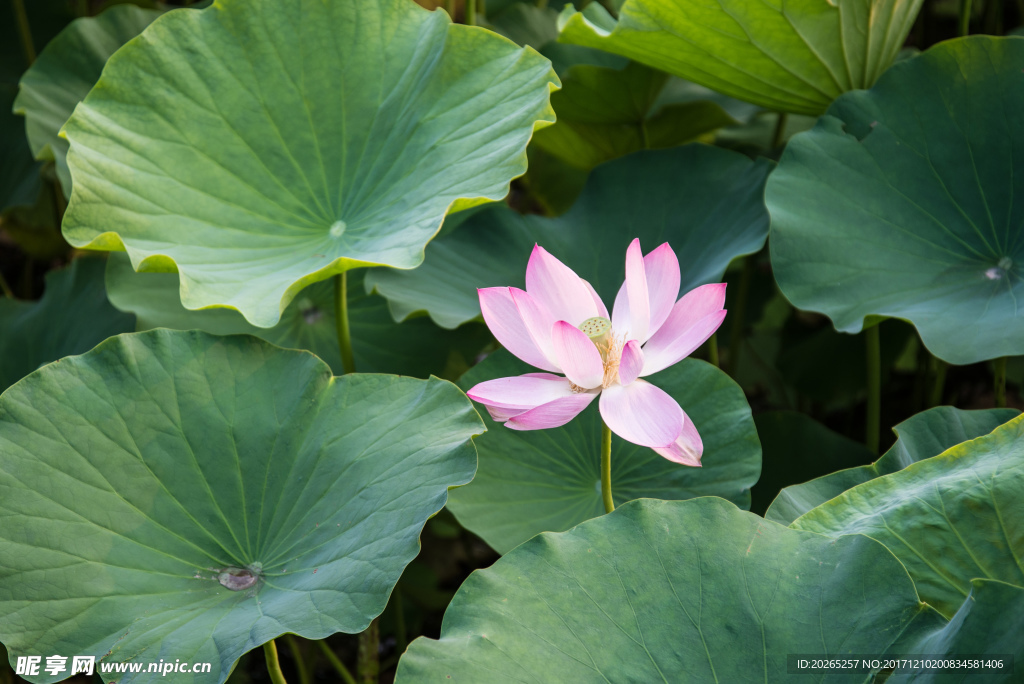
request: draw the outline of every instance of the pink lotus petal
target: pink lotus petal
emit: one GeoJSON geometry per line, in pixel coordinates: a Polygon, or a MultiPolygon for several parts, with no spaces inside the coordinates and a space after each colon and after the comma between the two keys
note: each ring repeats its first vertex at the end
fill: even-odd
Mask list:
{"type": "Polygon", "coordinates": [[[576,327],[585,320],[598,315],[598,310],[590,290],[582,279],[574,272],[540,246],[536,244],[528,263],[525,280],[527,292],[547,308],[556,320],[564,320],[576,327]]]}
{"type": "MultiPolygon", "coordinates": [[[[680,271],[677,257],[667,241],[645,256],[644,263],[650,306],[650,322],[647,334],[648,338],[657,331],[668,317],[679,294],[680,280],[680,271]]],[[[646,338],[640,341],[645,342],[646,338]]]]}
{"type": "Polygon", "coordinates": [[[629,324],[627,339],[646,341],[651,318],[649,293],[644,261],[639,239],[635,238],[627,250],[626,257],[625,279],[629,309],[629,324]]]}
{"type": "Polygon", "coordinates": [[[510,288],[504,287],[478,289],[481,310],[485,321],[493,335],[503,346],[520,359],[535,367],[551,371],[558,371],[557,366],[547,358],[534,341],[511,295],[510,288]]]}
{"type": "Polygon", "coordinates": [[[600,413],[608,427],[622,438],[638,445],[650,447],[664,447],[673,443],[682,433],[685,421],[683,412],[675,400],[662,390],[641,378],[628,385],[613,385],[602,391],[600,402],[600,413]]]}
{"type": "Polygon", "coordinates": [[[556,359],[568,379],[580,387],[587,389],[599,387],[603,382],[604,367],[600,352],[586,334],[566,321],[557,321],[552,328],[552,337],[556,359]]]}
{"type": "Polygon", "coordinates": [[[703,443],[692,421],[684,414],[685,424],[682,432],[676,441],[666,447],[655,447],[654,451],[668,460],[688,466],[701,467],[701,461],[703,450],[703,443]]]}
{"type": "Polygon", "coordinates": [[[589,290],[593,298],[598,311],[597,315],[607,319],[609,319],[609,315],[605,305],[596,291],[588,281],[582,280],[589,290]]]}
{"type": "Polygon", "coordinates": [[[549,374],[528,374],[527,375],[499,378],[479,383],[470,389],[467,394],[471,399],[487,406],[508,409],[517,409],[522,412],[559,398],[572,395],[571,383],[565,377],[549,374]]]}
{"type": "Polygon", "coordinates": [[[544,357],[548,365],[542,366],[535,364],[538,368],[560,371],[551,338],[551,329],[556,319],[542,303],[525,291],[510,286],[509,291],[513,301],[531,339],[536,347],[544,357]]]}
{"type": "Polygon", "coordinates": [[[623,385],[628,385],[635,381],[639,375],[644,365],[644,356],[639,342],[635,340],[630,340],[623,348],[618,371],[619,375],[619,382],[623,385]]]}
{"type": "Polygon", "coordinates": [[[506,408],[488,405],[484,405],[484,407],[495,422],[503,423],[512,418],[525,412],[528,409],[510,408],[506,408]]]}
{"type": "Polygon", "coordinates": [[[677,363],[698,348],[718,329],[725,317],[724,305],[726,284],[721,283],[701,286],[689,292],[676,303],[666,321],[644,346],[645,366],[640,376],[649,375],[677,363]]]}
{"type": "Polygon", "coordinates": [[[532,430],[559,427],[567,423],[587,407],[598,394],[594,392],[585,392],[554,400],[518,415],[505,422],[506,427],[517,430],[532,430]]]}

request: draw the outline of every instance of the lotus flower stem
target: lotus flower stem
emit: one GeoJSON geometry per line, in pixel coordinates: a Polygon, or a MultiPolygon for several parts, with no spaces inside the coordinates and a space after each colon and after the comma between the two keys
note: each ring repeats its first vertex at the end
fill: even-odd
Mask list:
{"type": "Polygon", "coordinates": [[[455,21],[456,11],[456,4],[455,0],[446,0],[446,10],[449,16],[453,22],[455,21]]]}
{"type": "Polygon", "coordinates": [[[356,680],[348,669],[337,656],[322,639],[316,642],[328,660],[338,673],[346,684],[356,684],[356,680]]]}
{"type": "Polygon", "coordinates": [[[972,10],[972,0],[960,0],[959,27],[959,36],[966,36],[969,34],[970,26],[970,21],[972,10]]]}
{"type": "Polygon", "coordinates": [[[879,446],[881,386],[881,363],[879,325],[875,325],[864,330],[865,336],[867,364],[867,397],[865,443],[873,453],[878,454],[879,446]]]}
{"type": "Polygon", "coordinates": [[[756,255],[748,255],[744,260],[743,268],[733,311],[732,326],[730,336],[728,374],[735,377],[738,367],[743,339],[745,314],[749,292],[756,264],[756,255]]]}
{"type": "Polygon", "coordinates": [[[36,58],[36,53],[29,23],[23,0],[12,0],[13,8],[17,22],[20,37],[27,64],[32,65],[36,58]]]}
{"type": "Polygon", "coordinates": [[[602,496],[606,513],[611,513],[615,508],[612,492],[611,475],[611,439],[612,433],[610,428],[602,421],[601,473],[601,480],[602,496]]]}
{"type": "Polygon", "coordinates": [[[929,407],[934,407],[940,405],[943,399],[943,394],[948,365],[940,359],[934,357],[934,372],[933,383],[929,398],[929,407]]]}
{"type": "Polygon", "coordinates": [[[465,10],[464,23],[469,26],[476,26],[476,0],[466,0],[465,5],[465,10]]]}
{"type": "Polygon", "coordinates": [[[14,294],[10,287],[8,283],[0,271],[0,289],[7,298],[14,299],[14,294]]]}
{"type": "Polygon", "coordinates": [[[1007,360],[1006,356],[993,360],[995,405],[998,408],[1006,408],[1006,380],[1007,360]]]}
{"type": "Polygon", "coordinates": [[[310,684],[311,682],[308,669],[304,660],[300,645],[297,639],[289,633],[285,638],[295,664],[300,684],[310,684]]]}
{"type": "Polygon", "coordinates": [[[355,368],[348,314],[347,287],[347,273],[342,273],[335,276],[335,296],[337,333],[342,361],[344,374],[355,372],[355,368]]]}
{"type": "Polygon", "coordinates": [[[286,680],[281,670],[276,645],[273,639],[263,645],[268,673],[272,684],[287,684],[286,680]]]}

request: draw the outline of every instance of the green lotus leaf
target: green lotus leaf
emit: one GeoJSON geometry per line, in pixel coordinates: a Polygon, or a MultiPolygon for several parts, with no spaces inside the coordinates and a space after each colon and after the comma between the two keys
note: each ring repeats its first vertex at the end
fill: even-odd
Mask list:
{"type": "Polygon", "coordinates": [[[667,240],[679,256],[683,291],[720,279],[732,258],[758,251],[767,237],[768,219],[762,200],[763,185],[773,163],[764,159],[754,162],[740,154],[703,145],[692,145],[669,150],[643,151],[601,166],[592,173],[583,194],[570,211],[558,218],[520,215],[502,206],[479,212],[454,232],[428,246],[424,264],[415,270],[373,269],[367,277],[367,285],[388,298],[397,321],[417,311],[426,311],[440,326],[450,328],[481,315],[476,289],[491,286],[523,286],[527,260],[534,243],[539,243],[594,285],[605,301],[612,302],[623,280],[625,248],[637,236],[648,250],[667,240]]]}
{"type": "Polygon", "coordinates": [[[224,0],[202,11],[171,11],[111,57],[99,81],[65,126],[74,188],[63,228],[73,246],[127,251],[136,270],[179,271],[182,303],[190,309],[219,305],[236,308],[255,326],[272,327],[293,297],[305,286],[358,266],[377,265],[411,268],[422,262],[424,246],[438,230],[448,209],[505,197],[511,180],[526,169],[525,147],[534,130],[554,120],[548,96],[559,83],[546,58],[483,29],[452,24],[444,11],[429,12],[409,0],[320,1],[224,0]]]}
{"type": "Polygon", "coordinates": [[[104,259],[87,257],[75,260],[66,268],[47,272],[43,298],[36,302],[0,298],[0,383],[0,392],[41,366],[67,356],[84,353],[107,338],[134,329],[134,317],[115,309],[108,301],[104,286],[104,259]]]}
{"type": "Polygon", "coordinates": [[[781,290],[796,307],[826,313],[841,332],[858,332],[869,314],[904,318],[916,326],[927,349],[943,360],[959,365],[1024,352],[1024,316],[1018,316],[1019,301],[1024,294],[1024,204],[1018,200],[1024,193],[1024,147],[1024,38],[977,37],[949,41],[892,67],[871,90],[842,96],[811,131],[793,137],[767,185],[766,200],[772,219],[772,261],[781,290]]]}
{"type": "MultiPolygon", "coordinates": [[[[795,411],[768,411],[756,415],[754,419],[762,451],[762,475],[752,490],[751,509],[760,514],[767,510],[774,497],[787,485],[830,473],[841,468],[849,468],[870,462],[875,456],[864,444],[837,433],[806,415],[795,411]]],[[[773,520],[786,525],[792,521],[773,520]]]]}
{"type": "Polygon", "coordinates": [[[788,682],[787,654],[814,652],[836,655],[884,651],[900,635],[932,629],[943,621],[932,609],[920,602],[906,571],[883,546],[859,534],[834,540],[780,526],[709,496],[686,502],[640,500],[561,534],[540,534],[497,561],[491,568],[473,573],[459,590],[445,614],[440,640],[416,639],[400,661],[395,683],[438,681],[485,682],[788,682]]]}
{"type": "MultiPolygon", "coordinates": [[[[932,657],[976,659],[983,656],[1013,655],[1015,670],[1024,657],[1024,641],[1020,638],[1024,631],[1024,588],[992,580],[972,579],[970,594],[950,622],[919,634],[909,635],[908,642],[895,645],[889,651],[895,655],[922,655],[932,657]]],[[[966,671],[947,668],[943,671],[921,671],[910,668],[895,673],[886,680],[887,684],[910,682],[917,684],[940,684],[969,681],[1011,682],[1013,673],[1004,658],[1001,669],[989,670],[984,673],[974,672],[965,677],[966,671]]]]}
{"type": "MultiPolygon", "coordinates": [[[[210,675],[176,675],[180,681],[224,682],[239,656],[284,632],[318,640],[336,632],[358,633],[382,610],[404,567],[419,553],[418,535],[427,519],[444,505],[448,488],[471,480],[477,460],[470,437],[483,429],[468,399],[450,382],[372,375],[333,377],[328,366],[309,353],[283,350],[251,336],[219,337],[196,331],[158,330],[114,337],[83,356],[69,358],[35,372],[0,397],[0,636],[12,656],[43,653],[96,655],[102,662],[185,660],[213,663],[210,675]]],[[[120,682],[153,681],[144,674],[117,676],[120,682]]],[[[44,673],[29,679],[40,682],[58,679],[44,673]]]]}
{"type": "Polygon", "coordinates": [[[814,508],[858,485],[898,471],[916,462],[936,456],[950,448],[989,433],[1018,414],[1016,409],[997,409],[966,411],[952,407],[944,406],[930,409],[909,418],[892,428],[898,438],[894,445],[874,463],[831,473],[808,482],[787,487],[778,494],[764,515],[767,519],[787,525],[814,508]]]}
{"type": "MultiPolygon", "coordinates": [[[[224,307],[192,311],[184,308],[178,296],[179,280],[175,273],[137,273],[132,268],[129,258],[124,253],[112,253],[108,262],[106,284],[109,297],[114,306],[137,316],[137,331],[161,327],[184,330],[199,329],[218,335],[251,334],[283,347],[311,351],[329,364],[337,375],[344,371],[337,336],[334,287],[332,282],[318,282],[303,289],[286,308],[279,323],[271,328],[259,328],[249,324],[239,312],[224,307]]],[[[362,282],[364,270],[348,273],[348,312],[356,370],[363,372],[384,372],[423,378],[444,374],[453,353],[467,366],[491,339],[484,324],[468,324],[455,331],[442,330],[425,318],[417,318],[396,325],[383,298],[365,294],[362,282]]]]}
{"type": "MultiPolygon", "coordinates": [[[[596,402],[563,427],[533,431],[515,431],[484,417],[489,433],[475,440],[480,456],[478,475],[470,485],[453,492],[448,508],[460,522],[502,554],[539,533],[549,531],[560,532],[604,513],[600,481],[600,446],[602,423],[596,402]]],[[[678,402],[696,426],[705,445],[701,468],[685,467],[665,459],[651,449],[633,444],[613,435],[611,457],[613,497],[617,505],[644,497],[672,500],[715,495],[749,508],[750,490],[761,473],[761,449],[750,408],[740,387],[724,372],[701,360],[687,359],[648,378],[678,402]]],[[[474,367],[459,382],[465,391],[478,382],[536,371],[503,350],[474,367]]]]}
{"type": "Polygon", "coordinates": [[[36,159],[55,162],[56,172],[66,196],[71,195],[71,180],[66,159],[68,142],[58,134],[78,103],[84,99],[98,79],[110,55],[148,26],[161,13],[129,5],[117,5],[95,17],[88,17],[75,20],[50,42],[20,80],[18,96],[14,103],[14,112],[25,117],[24,126],[32,152],[36,159]]]}
{"type": "Polygon", "coordinates": [[[886,545],[904,564],[914,580],[922,599],[950,618],[969,594],[971,578],[991,578],[1024,587],[1024,459],[1024,414],[984,436],[956,445],[939,455],[912,464],[896,472],[876,478],[852,488],[796,519],[790,527],[831,535],[864,534],[886,545]]]}
{"type": "Polygon", "coordinates": [[[847,91],[870,87],[895,59],[914,22],[922,0],[855,0],[839,3],[828,0],[772,0],[765,2],[745,2],[734,0],[626,0],[616,21],[599,4],[591,3],[582,13],[567,7],[559,18],[560,41],[601,49],[628,57],[734,97],[775,110],[813,115],[822,113],[833,99],[847,91]]]}
{"type": "Polygon", "coordinates": [[[551,101],[557,116],[556,124],[538,132],[533,143],[577,167],[590,169],[602,163],[642,149],[654,149],[677,146],[723,127],[738,124],[718,103],[682,92],[663,95],[670,78],[667,74],[636,63],[630,63],[622,69],[580,64],[571,68],[563,79],[563,89],[552,96],[551,101]]]}

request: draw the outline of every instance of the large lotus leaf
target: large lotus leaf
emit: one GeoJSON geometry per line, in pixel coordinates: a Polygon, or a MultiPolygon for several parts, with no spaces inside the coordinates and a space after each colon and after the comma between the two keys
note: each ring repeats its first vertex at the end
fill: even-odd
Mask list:
{"type": "Polygon", "coordinates": [[[879,477],[852,488],[794,520],[791,527],[832,535],[865,534],[885,544],[906,565],[922,598],[947,616],[953,616],[969,592],[971,578],[990,578],[1024,587],[1024,414],[986,435],[953,447],[938,456],[922,460],[892,474],[879,477]]]}
{"type": "Polygon", "coordinates": [[[1024,294],[1024,201],[1024,91],[1024,38],[977,37],[944,42],[919,56],[895,65],[870,91],[847,94],[835,103],[812,131],[793,137],[767,186],[766,199],[772,218],[772,261],[780,287],[794,305],[827,314],[839,330],[856,333],[871,314],[903,318],[915,324],[927,349],[949,363],[962,364],[1024,352],[1024,316],[1018,316],[1018,302],[1024,294]]]}
{"type": "Polygon", "coordinates": [[[914,463],[938,455],[954,446],[987,434],[1019,414],[1016,409],[994,409],[970,411],[944,406],[930,409],[911,417],[893,428],[898,440],[882,457],[872,464],[831,473],[808,482],[787,487],[780,492],[765,513],[767,519],[787,525],[814,508],[860,484],[898,471],[914,463]]]}
{"type": "Polygon", "coordinates": [[[256,326],[272,327],[293,296],[306,286],[357,266],[382,264],[409,269],[422,262],[424,246],[438,230],[448,207],[504,198],[511,179],[526,171],[525,147],[535,128],[553,120],[548,94],[559,83],[547,59],[483,29],[452,24],[444,11],[430,12],[407,0],[288,0],[224,0],[203,11],[173,11],[161,17],[111,58],[96,86],[65,126],[74,186],[64,227],[65,235],[74,246],[127,251],[136,270],[179,270],[182,301],[189,310],[220,304],[238,309],[256,326]]]}
{"type": "Polygon", "coordinates": [[[71,180],[66,159],[68,142],[57,135],[78,103],[83,100],[99,78],[107,59],[126,42],[137,35],[161,13],[129,5],[118,5],[94,18],[88,17],[75,20],[50,42],[20,80],[18,96],[14,103],[14,112],[25,117],[24,126],[32,151],[37,159],[54,161],[58,177],[66,195],[71,195],[71,180]]]}
{"type": "Polygon", "coordinates": [[[439,641],[418,638],[400,661],[396,683],[435,681],[480,682],[788,682],[787,654],[812,652],[836,654],[883,652],[899,635],[934,628],[942,619],[919,600],[904,569],[883,546],[859,534],[835,540],[782,527],[712,497],[683,502],[640,500],[561,534],[541,534],[465,581],[446,612],[439,641]]]}
{"type": "Polygon", "coordinates": [[[919,671],[912,668],[901,669],[886,680],[886,684],[900,684],[908,681],[917,684],[959,684],[964,681],[987,682],[991,684],[1018,681],[1024,652],[1024,588],[992,580],[972,579],[970,594],[950,621],[931,630],[909,635],[907,641],[893,646],[889,652],[902,657],[917,655],[933,657],[996,660],[987,656],[1013,656],[1013,666],[1003,657],[1001,668],[988,669],[985,673],[945,668],[941,671],[919,671]]]}
{"type": "Polygon", "coordinates": [[[705,283],[719,281],[732,258],[757,251],[765,242],[769,222],[762,200],[763,185],[773,163],[763,159],[755,162],[737,153],[697,144],[675,149],[640,152],[602,166],[592,173],[582,196],[568,213],[556,218],[520,215],[500,206],[478,213],[455,232],[429,245],[424,265],[412,271],[373,269],[366,283],[388,298],[398,321],[415,311],[425,310],[441,326],[451,328],[480,315],[476,288],[491,286],[522,286],[528,257],[534,244],[538,242],[592,283],[607,303],[612,303],[623,280],[625,248],[637,236],[647,251],[668,240],[679,257],[684,291],[705,283]]]}
{"type": "MultiPolygon", "coordinates": [[[[563,427],[536,431],[513,431],[485,417],[489,432],[476,440],[480,461],[478,474],[471,484],[453,493],[448,507],[461,523],[502,554],[542,531],[559,532],[604,513],[600,481],[601,420],[596,402],[563,427]]],[[[673,500],[715,495],[749,508],[750,490],[761,473],[761,449],[750,408],[740,387],[722,371],[705,362],[690,358],[648,378],[682,405],[702,437],[705,449],[701,468],[685,467],[665,459],[649,448],[638,446],[613,435],[611,457],[613,498],[617,504],[645,497],[673,500]]],[[[503,350],[485,359],[459,381],[464,390],[482,381],[535,371],[503,350]]]]}
{"type": "Polygon", "coordinates": [[[594,2],[582,13],[566,8],[560,18],[561,41],[597,48],[623,55],[726,94],[771,109],[811,115],[821,114],[833,99],[847,91],[869,87],[894,61],[912,25],[923,0],[767,0],[761,3],[742,0],[626,0],[616,21],[594,2]]]}
{"type": "MultiPolygon", "coordinates": [[[[111,303],[118,308],[137,315],[137,331],[161,327],[184,330],[199,329],[215,334],[252,334],[283,347],[309,350],[328,363],[337,375],[344,372],[337,335],[333,282],[319,282],[305,288],[288,305],[279,323],[271,328],[258,328],[248,323],[240,313],[224,307],[192,311],[184,308],[179,298],[179,278],[175,273],[138,273],[133,270],[126,254],[113,253],[108,262],[106,284],[111,303]]],[[[420,377],[444,374],[452,353],[460,355],[466,365],[488,344],[490,337],[483,324],[469,324],[456,331],[441,330],[426,318],[416,318],[400,324],[394,322],[382,297],[364,294],[363,270],[348,273],[349,319],[356,370],[362,372],[383,372],[420,377]]]]}
{"type": "Polygon", "coordinates": [[[680,145],[720,128],[738,123],[716,102],[683,96],[679,101],[666,100],[660,96],[669,80],[668,75],[637,63],[631,63],[621,69],[588,65],[571,67],[563,81],[563,89],[552,96],[551,101],[557,116],[556,124],[538,132],[533,143],[579,168],[590,169],[602,163],[642,149],[655,149],[680,145]]]}
{"type": "Polygon", "coordinates": [[[115,309],[108,301],[104,286],[104,260],[100,258],[79,258],[65,268],[48,272],[42,300],[35,302],[4,298],[0,300],[0,392],[43,365],[67,356],[84,353],[108,337],[134,329],[134,317],[115,309]]]}
{"type": "MultiPolygon", "coordinates": [[[[477,459],[470,437],[484,429],[470,403],[450,382],[367,374],[333,377],[328,366],[309,353],[283,350],[251,336],[219,337],[196,331],[157,330],[114,337],[90,352],[40,369],[0,397],[0,636],[13,657],[28,653],[91,654],[107,661],[178,659],[213,663],[213,672],[183,681],[223,682],[241,654],[287,631],[315,640],[337,632],[359,633],[383,608],[404,567],[417,555],[423,523],[444,505],[448,488],[471,480],[477,459]]],[[[144,675],[120,677],[120,682],[149,681],[144,675]]],[[[32,681],[51,681],[57,678],[41,674],[32,681]]]]}

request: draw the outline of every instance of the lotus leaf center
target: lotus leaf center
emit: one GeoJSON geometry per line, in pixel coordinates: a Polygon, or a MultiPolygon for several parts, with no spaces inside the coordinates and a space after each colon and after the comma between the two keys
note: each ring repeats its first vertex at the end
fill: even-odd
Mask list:
{"type": "Polygon", "coordinates": [[[218,574],[218,581],[225,587],[233,591],[243,591],[251,588],[258,582],[258,574],[249,569],[232,567],[227,567],[218,574]]]}
{"type": "Polygon", "coordinates": [[[346,221],[340,220],[336,220],[331,226],[329,232],[332,238],[336,239],[341,237],[344,233],[347,227],[346,221]]]}

